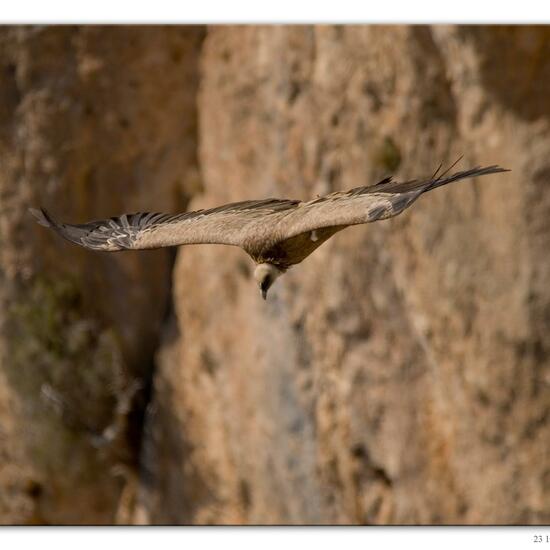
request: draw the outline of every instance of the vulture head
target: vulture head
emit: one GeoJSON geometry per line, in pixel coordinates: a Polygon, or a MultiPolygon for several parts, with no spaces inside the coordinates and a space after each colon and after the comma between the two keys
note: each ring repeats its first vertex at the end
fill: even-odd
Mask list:
{"type": "Polygon", "coordinates": [[[254,277],[261,291],[262,296],[264,300],[266,299],[268,290],[279,276],[284,272],[272,264],[268,263],[263,263],[256,266],[254,273],[254,277]]]}

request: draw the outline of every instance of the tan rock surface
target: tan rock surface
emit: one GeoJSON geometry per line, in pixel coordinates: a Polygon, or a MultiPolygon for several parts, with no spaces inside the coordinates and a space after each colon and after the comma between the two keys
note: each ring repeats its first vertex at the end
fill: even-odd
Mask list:
{"type": "Polygon", "coordinates": [[[547,27],[216,26],[204,28],[5,27],[0,32],[0,515],[1,523],[548,523],[550,519],[550,358],[550,191],[550,32],[547,27]],[[207,246],[180,248],[173,273],[170,252],[94,254],[62,242],[31,221],[25,209],[41,204],[63,219],[79,221],[132,211],[194,209],[236,200],[273,196],[305,198],[372,182],[392,172],[402,179],[429,174],[442,162],[451,164],[462,153],[462,166],[499,163],[513,172],[462,183],[429,194],[398,219],[344,230],[277,282],[264,303],[253,280],[251,263],[244,253],[231,247],[207,246]]]}
{"type": "Polygon", "coordinates": [[[218,246],[180,249],[173,278],[177,324],[159,356],[145,457],[148,475],[140,496],[146,522],[202,523],[544,523],[550,520],[549,420],[549,207],[550,32],[547,28],[373,27],[273,27],[210,28],[203,48],[200,111],[200,163],[206,192],[190,204],[194,209],[242,199],[275,196],[306,198],[367,183],[392,171],[404,178],[424,175],[464,154],[461,166],[498,163],[514,170],[509,174],[464,183],[429,194],[399,219],[343,231],[277,282],[265,304],[252,280],[250,262],[241,251],[218,246]]]}
{"type": "Polygon", "coordinates": [[[143,27],[112,28],[92,27],[4,27],[0,32],[0,366],[0,522],[5,523],[111,523],[115,518],[121,487],[135,465],[141,429],[140,414],[151,374],[152,358],[169,301],[170,253],[165,250],[138,255],[97,255],[67,244],[33,223],[26,208],[42,204],[62,219],[79,221],[118,214],[129,210],[181,210],[196,183],[196,115],[197,57],[202,29],[143,27]]]}

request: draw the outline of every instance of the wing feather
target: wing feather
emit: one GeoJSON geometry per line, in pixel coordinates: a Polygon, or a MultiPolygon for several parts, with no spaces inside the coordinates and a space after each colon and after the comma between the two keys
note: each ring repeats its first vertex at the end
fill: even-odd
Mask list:
{"type": "Polygon", "coordinates": [[[66,224],[55,221],[46,210],[29,209],[40,224],[51,228],[67,240],[90,249],[109,251],[148,249],[187,244],[223,244],[245,247],[245,241],[250,240],[251,235],[260,240],[269,230],[270,226],[267,222],[267,218],[296,207],[300,201],[271,199],[239,202],[210,209],[176,214],[148,213],[124,214],[122,216],[83,224],[66,224]]]}
{"type": "Polygon", "coordinates": [[[336,192],[302,204],[287,216],[284,220],[287,238],[291,238],[306,232],[329,227],[340,227],[368,223],[396,216],[409,206],[422,194],[437,187],[462,179],[508,171],[496,165],[483,168],[477,167],[456,173],[450,176],[400,182],[395,181],[391,178],[387,178],[375,185],[358,187],[345,192],[336,192]]]}

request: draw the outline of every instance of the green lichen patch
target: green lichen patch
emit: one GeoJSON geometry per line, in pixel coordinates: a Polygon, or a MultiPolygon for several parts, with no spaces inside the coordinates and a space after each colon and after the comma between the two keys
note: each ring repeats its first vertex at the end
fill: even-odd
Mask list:
{"type": "Polygon", "coordinates": [[[22,291],[18,293],[9,310],[8,319],[9,334],[7,374],[10,382],[21,398],[26,412],[26,438],[35,463],[48,470],[56,470],[62,464],[74,464],[75,472],[67,472],[68,477],[81,476],[95,469],[86,463],[97,459],[93,450],[124,443],[113,441],[124,434],[116,432],[112,437],[112,425],[119,425],[119,401],[127,398],[127,389],[135,383],[129,378],[122,357],[120,340],[115,329],[103,325],[84,309],[82,295],[76,280],[66,277],[51,278],[38,276],[22,291]],[[111,438],[105,438],[104,433],[111,433],[111,438]],[[79,457],[78,461],[73,460],[76,452],[79,457]]]}
{"type": "Polygon", "coordinates": [[[380,169],[385,173],[394,173],[399,167],[402,160],[400,149],[392,138],[387,135],[374,149],[372,159],[376,167],[380,169]]]}

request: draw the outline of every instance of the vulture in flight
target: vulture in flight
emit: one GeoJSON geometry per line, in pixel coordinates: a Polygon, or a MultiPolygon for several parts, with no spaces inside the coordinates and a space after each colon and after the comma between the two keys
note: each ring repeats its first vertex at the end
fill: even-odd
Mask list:
{"type": "Polygon", "coordinates": [[[414,203],[423,193],[458,180],[508,171],[498,166],[478,167],[446,175],[454,165],[438,177],[439,170],[429,179],[398,182],[389,177],[374,185],[357,187],[347,191],[339,191],[305,202],[298,200],[272,198],[231,203],[215,208],[177,214],[147,213],[126,214],[104,220],[72,225],[57,222],[43,209],[29,209],[40,224],[52,229],[67,240],[92,250],[113,251],[149,249],[190,244],[221,244],[239,246],[252,258],[256,265],[254,275],[264,300],[273,282],[292,266],[301,262],[333,235],[349,226],[383,220],[399,214],[414,203]]]}

